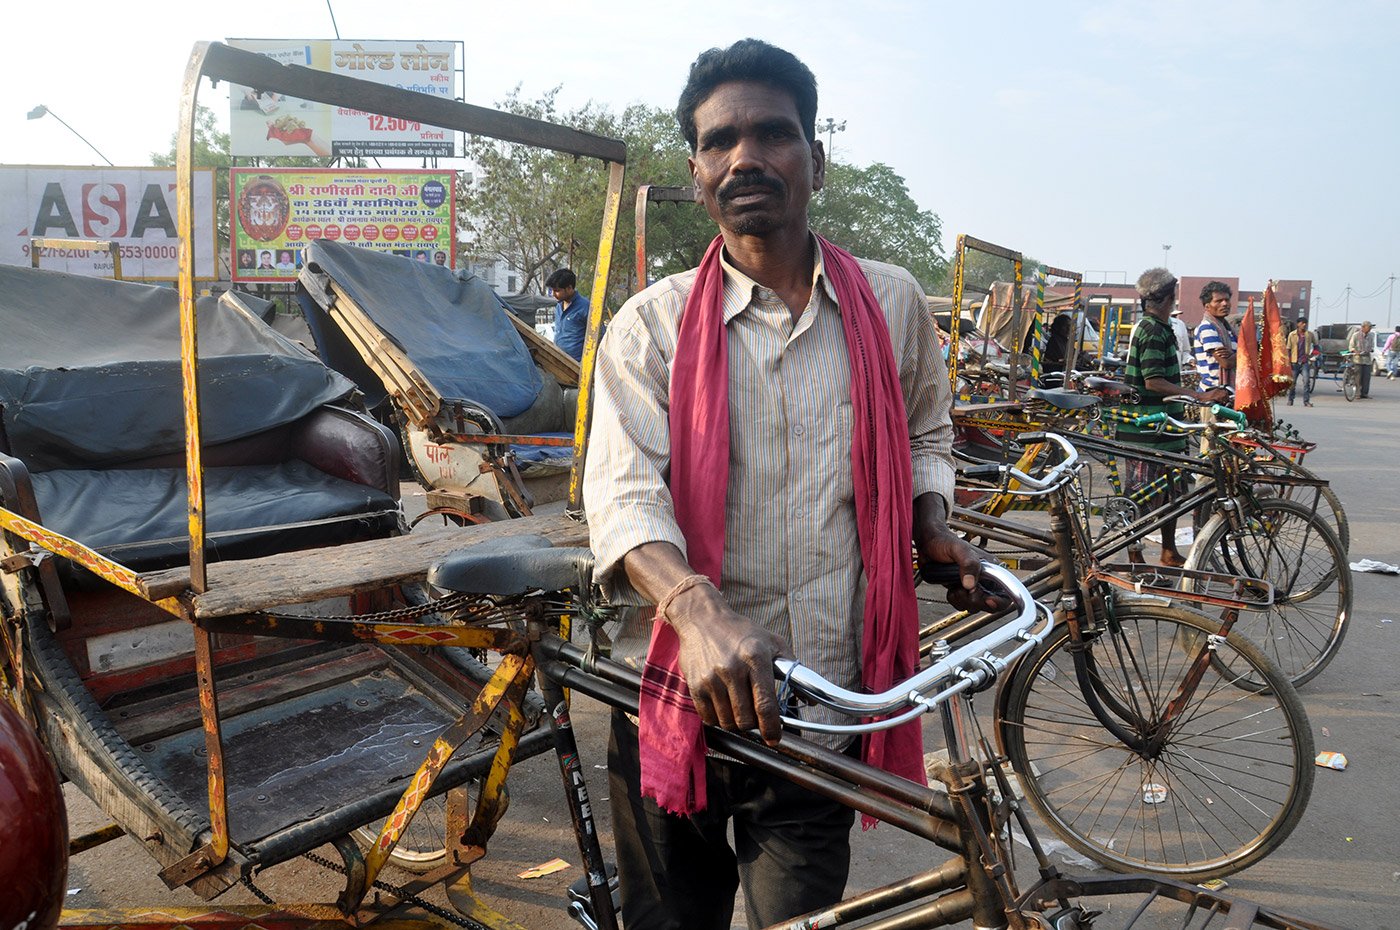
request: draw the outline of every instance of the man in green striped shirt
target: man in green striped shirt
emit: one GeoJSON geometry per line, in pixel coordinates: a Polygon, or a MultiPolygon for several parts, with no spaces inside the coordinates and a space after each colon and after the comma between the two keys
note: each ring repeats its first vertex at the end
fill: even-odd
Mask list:
{"type": "MultiPolygon", "coordinates": [[[[1140,415],[1163,412],[1180,419],[1185,409],[1180,403],[1166,403],[1166,397],[1184,395],[1205,403],[1228,402],[1230,395],[1223,387],[1199,392],[1182,385],[1176,341],[1170,322],[1176,299],[1177,280],[1166,268],[1153,268],[1143,273],[1136,282],[1144,315],[1132,332],[1124,380],[1138,393],[1140,402],[1133,411],[1140,415]]],[[[1184,453],[1187,448],[1184,434],[1160,432],[1153,427],[1139,428],[1129,423],[1119,426],[1118,437],[1154,452],[1184,453]]],[[[1130,495],[1169,473],[1169,466],[1153,460],[1131,459],[1125,463],[1125,490],[1130,495]]],[[[1175,545],[1175,520],[1162,526],[1162,565],[1183,566],[1184,560],[1175,545]]],[[[1143,507],[1157,506],[1166,500],[1169,487],[1138,504],[1143,507]]],[[[1141,553],[1134,551],[1129,554],[1134,561],[1141,561],[1141,553]]]]}

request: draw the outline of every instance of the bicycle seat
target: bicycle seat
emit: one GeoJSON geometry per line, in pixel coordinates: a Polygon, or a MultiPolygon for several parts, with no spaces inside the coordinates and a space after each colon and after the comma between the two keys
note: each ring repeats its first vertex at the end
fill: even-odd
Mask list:
{"type": "Polygon", "coordinates": [[[1122,369],[1126,367],[1126,361],[1115,356],[1104,354],[1100,360],[1100,367],[1106,369],[1122,369]]]}
{"type": "Polygon", "coordinates": [[[1062,387],[1065,381],[1065,374],[1062,372],[1046,372],[1041,377],[1041,383],[1046,388],[1055,388],[1062,387]]]}
{"type": "Polygon", "coordinates": [[[579,587],[590,583],[593,569],[593,556],[588,548],[554,548],[547,538],[540,536],[519,536],[506,538],[453,552],[432,566],[427,575],[428,582],[441,589],[461,593],[485,595],[514,595],[579,587]]]}
{"type": "Polygon", "coordinates": [[[1080,410],[1094,407],[1099,404],[1099,398],[1093,395],[1082,394],[1062,389],[1031,389],[1025,395],[1027,399],[1044,402],[1063,410],[1080,410]]]}
{"type": "Polygon", "coordinates": [[[1084,387],[1089,390],[1111,396],[1116,396],[1128,393],[1132,390],[1125,383],[1105,378],[1093,376],[1086,376],[1083,380],[1084,387]]]}

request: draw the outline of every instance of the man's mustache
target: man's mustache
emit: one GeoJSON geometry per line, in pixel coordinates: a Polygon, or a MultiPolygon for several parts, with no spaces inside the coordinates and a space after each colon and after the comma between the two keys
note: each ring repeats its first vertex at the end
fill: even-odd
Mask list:
{"type": "Polygon", "coordinates": [[[718,201],[724,202],[742,194],[751,193],[756,189],[765,189],[781,196],[785,191],[785,186],[781,180],[762,174],[753,174],[734,178],[721,185],[717,192],[718,201]]]}

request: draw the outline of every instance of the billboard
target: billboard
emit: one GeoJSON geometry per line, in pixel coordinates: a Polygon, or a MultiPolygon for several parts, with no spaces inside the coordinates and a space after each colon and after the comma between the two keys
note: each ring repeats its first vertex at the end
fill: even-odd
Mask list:
{"type": "MultiPolygon", "coordinates": [[[[0,166],[0,263],[30,266],[30,237],[111,240],[120,245],[123,279],[149,281],[177,280],[178,274],[176,172],[174,168],[126,167],[0,166]]],[[[195,275],[200,281],[217,279],[214,170],[198,168],[194,174],[195,275]]],[[[46,248],[40,257],[40,268],[92,276],[110,277],[113,271],[110,254],[46,248]]]]}
{"type": "MultiPolygon", "coordinates": [[[[336,107],[276,94],[261,89],[230,84],[230,143],[233,156],[318,156],[323,157],[452,156],[454,145],[450,131],[347,107],[336,107]]],[[[299,40],[229,39],[228,45],[264,55],[284,64],[294,64],[453,100],[456,43],[406,40],[299,40]]]]}
{"type": "Polygon", "coordinates": [[[455,172],[446,170],[306,169],[231,168],[230,210],[233,280],[240,282],[293,281],[302,262],[304,249],[315,239],[335,240],[453,267],[455,260],[455,172]]]}

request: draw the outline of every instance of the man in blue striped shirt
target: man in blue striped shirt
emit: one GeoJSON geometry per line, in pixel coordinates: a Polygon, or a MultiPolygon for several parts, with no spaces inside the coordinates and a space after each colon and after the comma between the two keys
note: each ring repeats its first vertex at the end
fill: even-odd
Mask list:
{"type": "Polygon", "coordinates": [[[1200,293],[1200,299],[1205,311],[1202,322],[1195,328],[1195,359],[1202,389],[1234,386],[1236,345],[1236,336],[1227,319],[1232,307],[1232,288],[1223,282],[1214,280],[1206,284],[1200,293]]]}

